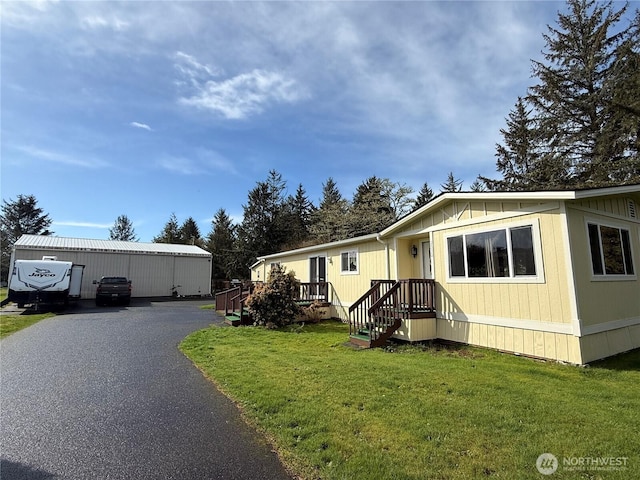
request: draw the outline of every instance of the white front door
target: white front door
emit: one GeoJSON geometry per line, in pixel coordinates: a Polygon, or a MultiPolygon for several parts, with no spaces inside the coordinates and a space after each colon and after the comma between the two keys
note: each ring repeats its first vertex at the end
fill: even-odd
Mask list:
{"type": "Polygon", "coordinates": [[[423,278],[428,279],[433,279],[433,275],[431,254],[430,245],[430,241],[421,241],[422,266],[422,272],[423,278]]]}

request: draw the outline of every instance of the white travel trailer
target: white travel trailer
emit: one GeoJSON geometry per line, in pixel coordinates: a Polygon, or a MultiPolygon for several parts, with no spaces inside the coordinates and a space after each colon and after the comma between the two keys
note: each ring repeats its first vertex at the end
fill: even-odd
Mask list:
{"type": "Polygon", "coordinates": [[[13,266],[9,280],[8,300],[18,304],[19,308],[27,304],[33,304],[37,305],[48,304],[54,305],[59,304],[67,305],[70,300],[76,300],[80,298],[80,294],[84,265],[76,265],[69,261],[57,261],[56,257],[43,257],[43,260],[15,260],[13,266]]]}

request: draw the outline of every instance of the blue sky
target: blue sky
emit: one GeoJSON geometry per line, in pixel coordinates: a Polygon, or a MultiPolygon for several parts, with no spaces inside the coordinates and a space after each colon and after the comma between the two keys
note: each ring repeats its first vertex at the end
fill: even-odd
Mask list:
{"type": "Polygon", "coordinates": [[[1,2],[1,197],[12,200],[19,194],[33,194],[52,219],[55,235],[105,239],[118,214],[128,215],[141,241],[151,241],[174,212],[180,223],[190,216],[197,221],[204,236],[210,231],[212,217],[220,207],[239,222],[248,191],[274,168],[284,176],[291,194],[301,182],[314,204],[320,199],[322,183],[332,176],[344,196],[350,199],[357,185],[373,174],[420,189],[425,180],[437,192],[451,170],[468,187],[478,174],[495,175],[495,144],[501,140],[499,131],[516,101],[532,83],[530,59],[540,59],[547,25],[555,25],[558,10],[565,11],[564,2],[167,2],[49,2],[1,2]]]}

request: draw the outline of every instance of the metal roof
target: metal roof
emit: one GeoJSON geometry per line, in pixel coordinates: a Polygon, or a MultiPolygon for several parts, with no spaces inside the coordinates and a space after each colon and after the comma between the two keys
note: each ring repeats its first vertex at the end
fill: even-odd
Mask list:
{"type": "Polygon", "coordinates": [[[108,240],[75,238],[35,235],[22,235],[15,243],[14,248],[25,249],[42,249],[68,251],[73,250],[78,251],[123,253],[166,255],[211,257],[210,253],[194,245],[155,243],[132,242],[108,240]]]}

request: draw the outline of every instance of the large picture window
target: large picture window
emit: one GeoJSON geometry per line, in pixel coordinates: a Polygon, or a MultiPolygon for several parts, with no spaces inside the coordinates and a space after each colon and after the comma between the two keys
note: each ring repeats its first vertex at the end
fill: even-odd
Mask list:
{"type": "Polygon", "coordinates": [[[449,262],[449,275],[451,279],[484,279],[535,278],[539,276],[534,238],[534,225],[525,225],[464,234],[447,238],[447,243],[449,262]]]}
{"type": "Polygon", "coordinates": [[[593,223],[587,223],[593,273],[596,276],[621,275],[634,275],[634,269],[631,251],[631,242],[629,230],[621,228],[593,223]]]}

